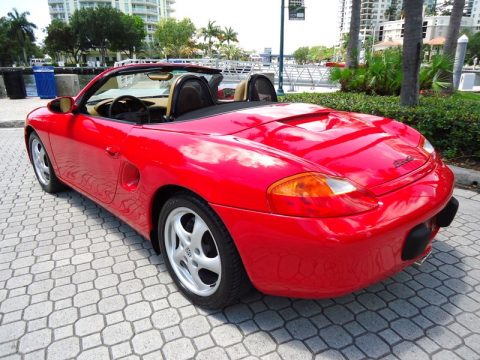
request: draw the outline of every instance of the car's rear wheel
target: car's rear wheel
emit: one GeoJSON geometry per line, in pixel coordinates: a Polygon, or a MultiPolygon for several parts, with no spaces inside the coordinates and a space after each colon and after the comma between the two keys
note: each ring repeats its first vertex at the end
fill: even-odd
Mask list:
{"type": "Polygon", "coordinates": [[[158,225],[159,243],[168,271],[181,291],[194,303],[200,306],[210,308],[222,308],[236,301],[249,287],[249,281],[234,243],[223,223],[212,209],[204,201],[189,193],[180,193],[167,200],[160,213],[158,225]]]}
{"type": "Polygon", "coordinates": [[[38,136],[35,132],[31,132],[29,139],[29,146],[30,156],[36,177],[43,190],[49,193],[55,193],[65,189],[65,185],[60,182],[56,176],[47,153],[43,144],[38,136]]]}

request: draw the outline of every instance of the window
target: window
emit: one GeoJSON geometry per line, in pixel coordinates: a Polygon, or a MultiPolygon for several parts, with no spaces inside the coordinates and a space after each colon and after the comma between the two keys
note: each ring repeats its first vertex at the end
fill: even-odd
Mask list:
{"type": "Polygon", "coordinates": [[[424,21],[423,23],[422,30],[422,36],[424,40],[426,37],[428,26],[428,21],[424,21]]]}

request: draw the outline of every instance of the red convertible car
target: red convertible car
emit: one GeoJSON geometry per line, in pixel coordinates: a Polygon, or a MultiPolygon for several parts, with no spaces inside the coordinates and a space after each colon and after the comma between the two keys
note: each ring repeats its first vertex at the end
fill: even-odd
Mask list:
{"type": "Polygon", "coordinates": [[[454,177],[430,143],[417,131],[401,123],[381,117],[337,111],[313,105],[278,103],[272,83],[264,75],[254,75],[237,86],[233,95],[223,100],[219,85],[223,77],[218,70],[189,65],[165,64],[132,65],[107,70],[89,83],[76,98],[58,98],[29,114],[25,125],[25,140],[30,159],[41,187],[50,194],[70,186],[122,219],[151,241],[155,249],[163,254],[165,264],[178,287],[192,302],[204,307],[219,308],[235,301],[250,285],[267,294],[307,298],[333,297],[351,292],[381,280],[424,258],[431,250],[431,243],[439,228],[450,225],[459,205],[452,196],[454,177]]]}

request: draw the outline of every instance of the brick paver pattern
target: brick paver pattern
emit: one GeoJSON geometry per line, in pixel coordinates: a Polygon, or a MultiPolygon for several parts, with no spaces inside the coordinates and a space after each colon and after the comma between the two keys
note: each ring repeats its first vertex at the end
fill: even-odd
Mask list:
{"type": "Polygon", "coordinates": [[[342,298],[322,300],[303,300],[266,296],[253,292],[238,304],[221,311],[207,311],[192,305],[177,291],[162,261],[149,243],[128,226],[89,200],[71,190],[55,196],[44,193],[38,185],[26,156],[21,129],[0,129],[0,276],[0,357],[16,359],[101,359],[105,358],[152,359],[241,359],[246,358],[277,359],[356,359],[371,358],[408,359],[480,359],[480,195],[459,189],[456,193],[461,201],[460,213],[451,227],[441,231],[434,244],[432,256],[419,268],[412,267],[381,283],[342,298]]]}

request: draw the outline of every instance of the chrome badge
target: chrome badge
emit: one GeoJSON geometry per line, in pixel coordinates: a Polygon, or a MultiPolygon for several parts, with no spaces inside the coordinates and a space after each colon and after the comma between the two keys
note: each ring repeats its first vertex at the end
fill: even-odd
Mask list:
{"type": "Polygon", "coordinates": [[[413,156],[408,155],[405,159],[403,159],[395,160],[394,163],[393,162],[395,168],[398,168],[414,160],[413,156]]]}

